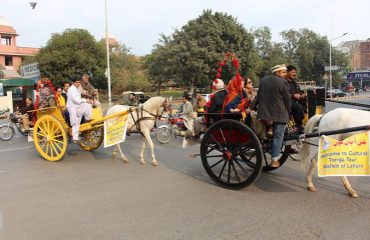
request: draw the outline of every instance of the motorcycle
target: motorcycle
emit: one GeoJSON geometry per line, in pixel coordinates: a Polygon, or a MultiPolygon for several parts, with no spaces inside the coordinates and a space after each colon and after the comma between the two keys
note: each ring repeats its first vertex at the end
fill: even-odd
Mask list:
{"type": "Polygon", "coordinates": [[[0,119],[5,118],[7,118],[9,114],[10,110],[8,107],[5,109],[0,110],[0,119]]]}
{"type": "Polygon", "coordinates": [[[8,124],[4,124],[0,126],[0,139],[6,141],[12,139],[15,133],[14,126],[15,126],[18,131],[21,135],[26,136],[28,135],[28,131],[25,130],[22,120],[21,116],[17,115],[13,113],[10,113],[9,118],[9,122],[8,124]]]}
{"type": "Polygon", "coordinates": [[[179,115],[176,115],[172,117],[169,117],[169,121],[168,124],[162,125],[158,127],[157,128],[155,132],[156,139],[161,143],[164,144],[168,143],[171,139],[172,136],[177,137],[177,136],[186,137],[190,137],[191,135],[189,131],[187,131],[187,129],[184,123],[184,119],[179,115]]]}

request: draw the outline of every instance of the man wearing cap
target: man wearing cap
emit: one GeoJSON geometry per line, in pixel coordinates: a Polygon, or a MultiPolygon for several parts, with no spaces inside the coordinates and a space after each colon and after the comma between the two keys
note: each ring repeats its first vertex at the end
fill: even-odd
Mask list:
{"type": "Polygon", "coordinates": [[[219,79],[215,79],[213,82],[213,87],[212,85],[213,90],[213,94],[212,94],[207,108],[207,112],[212,113],[221,112],[225,98],[225,97],[227,94],[227,92],[225,88],[224,89],[224,84],[223,80],[219,79]]]}
{"type": "Polygon", "coordinates": [[[81,96],[86,99],[88,103],[92,104],[93,107],[102,105],[98,99],[98,91],[92,85],[89,80],[89,75],[87,74],[83,74],[81,80],[79,89],[81,93],[81,96]]]}
{"type": "Polygon", "coordinates": [[[183,96],[183,102],[181,106],[180,106],[178,110],[178,114],[182,115],[183,119],[184,119],[184,123],[189,132],[190,137],[195,135],[194,130],[194,120],[193,122],[194,116],[193,107],[190,101],[191,97],[188,93],[185,93],[183,96]]]}
{"type": "MultiPolygon", "coordinates": [[[[223,104],[226,94],[227,96],[227,92],[224,88],[224,84],[223,80],[219,79],[215,79],[213,82],[212,86],[213,92],[211,95],[210,99],[206,105],[206,112],[209,113],[220,113],[222,109],[223,104]]],[[[205,120],[203,116],[199,117],[198,117],[194,120],[194,124],[195,138],[199,138],[200,134],[205,131],[205,120]]],[[[210,115],[207,119],[213,122],[220,116],[216,115],[210,115]]]]}
{"type": "Polygon", "coordinates": [[[271,153],[271,167],[280,167],[279,158],[284,136],[285,129],[289,119],[290,106],[291,102],[291,97],[289,93],[289,85],[286,79],[287,69],[285,65],[276,65],[271,70],[274,75],[267,76],[262,79],[259,86],[257,97],[257,104],[258,108],[257,115],[257,119],[261,119],[265,122],[272,124],[273,128],[273,137],[271,153]]]}
{"type": "Polygon", "coordinates": [[[75,77],[72,77],[73,84],[72,85],[68,90],[67,95],[67,108],[69,113],[70,119],[70,123],[72,127],[72,136],[73,140],[75,143],[79,143],[79,129],[82,117],[84,116],[86,121],[90,121],[91,120],[91,116],[92,106],[83,98],[81,98],[81,93],[79,89],[80,85],[80,80],[78,77],[74,76],[75,77]]]}

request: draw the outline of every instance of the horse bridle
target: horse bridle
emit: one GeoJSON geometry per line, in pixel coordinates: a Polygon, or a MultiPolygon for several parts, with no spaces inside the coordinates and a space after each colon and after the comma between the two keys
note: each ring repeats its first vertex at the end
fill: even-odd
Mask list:
{"type": "MultiPolygon", "coordinates": [[[[136,129],[141,132],[140,127],[140,121],[145,120],[154,120],[164,118],[163,116],[162,118],[163,113],[169,109],[170,109],[171,105],[168,99],[166,97],[165,100],[160,107],[160,108],[164,108],[159,116],[159,107],[157,110],[156,114],[151,113],[142,106],[140,108],[137,108],[131,107],[129,111],[131,116],[134,121],[134,126],[136,126],[136,129]],[[137,118],[136,122],[134,119],[135,119],[133,115],[134,110],[137,110],[140,109],[141,114],[140,115],[143,116],[143,112],[145,112],[152,116],[153,117],[141,117],[139,116],[139,111],[135,111],[137,112],[137,118]]],[[[132,125],[131,129],[133,127],[132,125]]]]}
{"type": "Polygon", "coordinates": [[[163,108],[161,114],[159,114],[159,109],[157,109],[157,113],[155,114],[152,113],[146,110],[142,107],[141,110],[145,112],[154,117],[154,119],[159,119],[163,118],[162,116],[164,112],[166,112],[170,109],[171,105],[168,99],[166,97],[165,100],[160,107],[161,108],[163,108]]]}

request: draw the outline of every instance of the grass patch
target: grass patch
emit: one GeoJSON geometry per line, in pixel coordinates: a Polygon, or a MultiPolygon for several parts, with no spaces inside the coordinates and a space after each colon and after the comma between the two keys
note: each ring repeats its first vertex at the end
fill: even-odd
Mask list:
{"type": "MultiPolygon", "coordinates": [[[[177,98],[182,98],[184,91],[185,90],[164,90],[160,92],[160,96],[168,98],[171,97],[176,99],[177,98]]],[[[150,97],[157,96],[157,92],[149,92],[145,93],[147,95],[152,96],[150,97]]]]}

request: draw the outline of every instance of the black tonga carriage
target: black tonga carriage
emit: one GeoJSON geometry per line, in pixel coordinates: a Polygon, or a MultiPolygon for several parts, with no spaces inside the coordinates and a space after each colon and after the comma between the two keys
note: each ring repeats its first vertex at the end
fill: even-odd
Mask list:
{"type": "MultiPolygon", "coordinates": [[[[201,143],[200,152],[202,163],[208,175],[220,186],[231,189],[240,189],[246,187],[255,181],[261,172],[266,172],[275,170],[276,168],[269,166],[269,158],[272,141],[272,137],[267,137],[259,138],[252,128],[237,120],[224,118],[211,124],[204,135],[201,143]]],[[[310,117],[322,111],[325,105],[325,99],[321,98],[325,95],[325,90],[322,88],[307,89],[308,100],[306,114],[310,117]]],[[[280,161],[280,167],[286,162],[291,152],[291,145],[296,143],[303,136],[296,133],[292,133],[291,128],[287,128],[281,153],[280,161]]],[[[315,137],[313,135],[305,137],[315,137]]]]}

